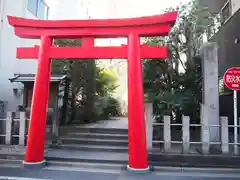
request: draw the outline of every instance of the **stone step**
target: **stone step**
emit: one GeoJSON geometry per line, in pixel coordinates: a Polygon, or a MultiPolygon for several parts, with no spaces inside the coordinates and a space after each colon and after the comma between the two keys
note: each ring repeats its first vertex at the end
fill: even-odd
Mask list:
{"type": "Polygon", "coordinates": [[[97,145],[81,144],[83,145],[69,144],[62,144],[60,148],[61,149],[78,150],[92,151],[99,152],[97,151],[104,152],[126,152],[128,151],[128,147],[126,146],[109,146],[97,145]]]}
{"type": "Polygon", "coordinates": [[[112,163],[111,164],[107,163],[102,163],[94,162],[96,163],[82,162],[63,161],[55,160],[48,160],[46,164],[48,169],[53,169],[60,170],[58,169],[69,170],[73,170],[74,167],[74,170],[92,172],[97,172],[114,173],[120,173],[124,168],[125,170],[125,165],[121,163],[120,164],[116,164],[112,163]]]}
{"type": "Polygon", "coordinates": [[[18,160],[8,159],[0,159],[0,167],[10,167],[17,168],[22,167],[22,160],[18,160]]]}
{"type": "Polygon", "coordinates": [[[82,150],[77,151],[73,150],[54,150],[47,152],[45,155],[45,159],[48,161],[53,161],[68,162],[87,163],[97,163],[116,164],[121,164],[123,165],[127,163],[128,161],[128,153],[126,152],[116,152],[98,151],[94,152],[82,150]]]}
{"type": "Polygon", "coordinates": [[[65,127],[60,127],[60,134],[64,134],[76,132],[79,133],[91,133],[108,134],[122,134],[127,135],[128,133],[128,129],[111,128],[98,128],[90,127],[74,126],[63,126],[65,127]]]}
{"type": "Polygon", "coordinates": [[[78,138],[63,137],[59,140],[61,140],[62,144],[67,144],[90,145],[94,145],[111,146],[116,146],[116,147],[120,146],[127,147],[128,145],[128,140],[123,140],[107,139],[94,139],[78,138]]]}
{"type": "Polygon", "coordinates": [[[12,154],[8,153],[10,154],[2,153],[0,155],[0,159],[3,160],[11,160],[15,161],[13,160],[20,161],[18,160],[22,161],[24,158],[24,154],[16,154],[10,153],[12,154]]]}
{"type": "Polygon", "coordinates": [[[73,138],[84,138],[91,139],[89,138],[96,139],[108,139],[123,140],[128,140],[128,135],[126,134],[109,134],[105,133],[107,134],[101,133],[88,133],[80,132],[76,132],[74,133],[68,133],[67,136],[73,138]]]}
{"type": "Polygon", "coordinates": [[[89,168],[99,168],[106,169],[104,168],[111,169],[121,169],[125,166],[122,163],[118,164],[110,163],[112,164],[106,163],[98,163],[80,162],[64,161],[58,161],[56,158],[54,162],[54,160],[48,160],[46,164],[48,165],[46,166],[59,166],[72,167],[89,168]]]}
{"type": "MultiPolygon", "coordinates": [[[[55,160],[57,161],[47,161],[47,167],[44,169],[57,170],[71,171],[92,172],[109,173],[116,174],[114,173],[119,174],[121,171],[126,170],[126,164],[102,163],[75,162],[71,162],[61,161],[55,160]]],[[[239,169],[225,168],[203,168],[183,167],[161,166],[151,166],[150,164],[150,171],[154,171],[156,173],[167,174],[172,173],[170,174],[175,174],[175,176],[181,176],[183,172],[185,177],[186,174],[190,175],[194,173],[196,174],[196,173],[204,176],[205,177],[212,177],[212,175],[216,176],[217,175],[220,177],[226,176],[233,177],[239,177],[240,173],[239,174],[239,169]]]]}

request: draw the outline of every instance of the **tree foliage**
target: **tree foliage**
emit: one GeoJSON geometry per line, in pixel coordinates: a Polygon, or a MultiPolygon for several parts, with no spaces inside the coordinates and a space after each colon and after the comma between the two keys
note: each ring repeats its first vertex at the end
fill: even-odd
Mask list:
{"type": "Polygon", "coordinates": [[[181,4],[176,8],[170,8],[165,11],[172,11],[179,10],[178,18],[168,37],[158,37],[145,39],[148,44],[157,46],[162,45],[167,45],[169,50],[168,53],[168,59],[164,60],[154,59],[144,61],[144,85],[146,97],[154,102],[154,113],[160,117],[163,115],[170,115],[174,118],[179,119],[182,114],[188,115],[194,120],[198,119],[201,100],[202,79],[201,70],[201,59],[199,56],[199,50],[200,46],[199,41],[199,37],[211,26],[215,26],[216,18],[215,20],[215,15],[209,13],[206,9],[198,7],[196,1],[192,1],[186,4],[181,4]]]}
{"type": "MultiPolygon", "coordinates": [[[[89,122],[93,120],[98,116],[113,114],[115,115],[119,114],[119,103],[111,96],[117,87],[116,83],[117,79],[116,75],[111,71],[107,69],[101,69],[96,66],[94,59],[81,60],[77,59],[54,59],[52,67],[52,73],[62,73],[67,74],[68,80],[65,84],[65,98],[63,102],[62,113],[63,114],[62,118],[62,124],[66,123],[70,123],[75,120],[89,122]]],[[[55,40],[55,44],[58,46],[81,46],[82,41],[77,39],[72,40],[64,39],[55,40]]]]}
{"type": "Polygon", "coordinates": [[[107,118],[110,116],[120,116],[121,114],[121,110],[119,102],[113,97],[113,95],[118,86],[117,83],[117,77],[115,73],[111,70],[107,68],[98,68],[96,72],[96,100],[94,105],[96,114],[99,116],[102,116],[103,118],[107,118]]]}
{"type": "Polygon", "coordinates": [[[100,69],[100,67],[97,71],[96,82],[96,91],[99,96],[112,96],[118,86],[117,83],[117,77],[115,73],[109,69],[104,68],[100,69]]]}

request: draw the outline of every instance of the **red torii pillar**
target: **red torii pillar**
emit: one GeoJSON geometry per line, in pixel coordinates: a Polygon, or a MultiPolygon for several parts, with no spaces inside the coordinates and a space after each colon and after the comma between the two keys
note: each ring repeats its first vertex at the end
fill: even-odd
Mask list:
{"type": "Polygon", "coordinates": [[[33,164],[41,165],[45,164],[44,155],[45,140],[46,118],[47,111],[48,105],[49,87],[51,67],[51,60],[48,53],[49,48],[52,44],[52,38],[48,36],[42,36],[41,41],[41,45],[39,51],[38,67],[33,90],[32,103],[31,107],[30,122],[28,134],[27,146],[26,155],[24,163],[31,166],[33,164]]]}
{"type": "Polygon", "coordinates": [[[147,36],[162,36],[167,35],[176,19],[177,13],[174,12],[161,15],[147,17],[127,19],[97,20],[80,20],[58,21],[50,21],[34,20],[12,17],[8,17],[10,23],[15,29],[15,34],[20,37],[25,38],[41,38],[41,47],[36,46],[28,48],[17,48],[17,58],[38,58],[38,69],[35,79],[30,121],[26,155],[24,163],[25,166],[42,166],[45,164],[44,157],[44,147],[46,123],[47,104],[48,100],[51,63],[51,58],[75,58],[83,59],[100,58],[104,59],[115,58],[127,58],[128,68],[128,126],[129,148],[129,160],[128,169],[135,170],[148,170],[148,158],[147,152],[144,113],[144,97],[143,86],[142,65],[141,58],[167,58],[167,47],[152,47],[145,45],[140,46],[140,37],[147,36]],[[93,47],[93,39],[99,37],[128,37],[128,45],[119,47],[93,47]],[[82,47],[58,47],[52,46],[52,42],[53,38],[78,38],[83,37],[87,38],[82,47]]]}
{"type": "Polygon", "coordinates": [[[142,169],[147,169],[148,165],[146,139],[146,133],[144,115],[144,96],[143,85],[142,66],[142,62],[140,56],[140,38],[138,34],[132,33],[128,35],[128,95],[128,126],[129,148],[129,168],[142,169]]]}

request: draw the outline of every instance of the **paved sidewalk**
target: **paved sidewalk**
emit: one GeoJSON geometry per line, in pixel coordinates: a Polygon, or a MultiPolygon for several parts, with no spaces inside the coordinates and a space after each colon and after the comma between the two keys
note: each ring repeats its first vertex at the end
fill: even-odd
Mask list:
{"type": "Polygon", "coordinates": [[[158,172],[154,172],[146,174],[138,174],[130,172],[124,171],[117,172],[113,173],[96,172],[84,171],[75,170],[70,168],[68,169],[62,169],[54,170],[50,168],[45,168],[41,170],[30,170],[19,168],[0,168],[0,180],[4,179],[17,180],[160,180],[158,179],[165,180],[240,180],[240,176],[239,172],[235,171],[227,173],[223,171],[222,173],[218,171],[214,172],[198,172],[194,171],[190,172],[168,171],[158,172]]]}
{"type": "Polygon", "coordinates": [[[17,145],[0,145],[0,154],[9,154],[9,155],[13,154],[24,155],[25,153],[25,151],[26,147],[17,145]]]}
{"type": "Polygon", "coordinates": [[[94,123],[83,125],[81,125],[81,127],[85,127],[98,128],[113,128],[124,129],[128,129],[128,118],[126,117],[114,117],[109,120],[102,120],[94,123]]]}

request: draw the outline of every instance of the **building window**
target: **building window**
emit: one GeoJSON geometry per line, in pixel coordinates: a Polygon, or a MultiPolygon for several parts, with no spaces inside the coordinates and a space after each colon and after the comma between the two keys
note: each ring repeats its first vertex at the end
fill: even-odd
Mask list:
{"type": "Polygon", "coordinates": [[[28,0],[28,4],[27,6],[29,11],[33,13],[34,15],[40,19],[46,19],[48,18],[48,14],[49,8],[44,1],[45,0],[28,0]]]}
{"type": "Polygon", "coordinates": [[[227,2],[223,7],[221,10],[222,22],[223,23],[225,23],[231,16],[231,4],[230,0],[228,1],[227,2]]]}

